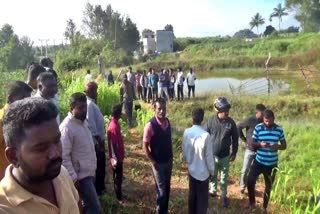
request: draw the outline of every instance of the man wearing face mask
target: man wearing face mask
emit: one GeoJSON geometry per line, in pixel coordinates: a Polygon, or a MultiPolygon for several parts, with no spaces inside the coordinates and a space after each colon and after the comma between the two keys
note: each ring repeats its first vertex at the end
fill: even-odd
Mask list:
{"type": "Polygon", "coordinates": [[[70,104],[70,111],[67,116],[63,121],[60,126],[62,147],[63,151],[62,156],[63,160],[62,164],[66,167],[74,183],[80,194],[80,196],[84,202],[86,213],[100,213],[100,203],[95,189],[94,180],[97,164],[95,149],[92,135],[88,127],[88,124],[86,119],[87,113],[87,99],[84,93],[75,93],[71,95],[70,104]]]}
{"type": "Polygon", "coordinates": [[[221,185],[221,200],[224,207],[229,207],[229,201],[227,197],[227,192],[229,169],[229,163],[235,160],[238,148],[238,134],[236,125],[233,119],[229,115],[229,111],[231,106],[226,97],[218,97],[214,103],[214,107],[217,112],[218,113],[210,117],[204,128],[210,135],[213,150],[213,154],[215,157],[215,171],[210,182],[210,195],[213,197],[217,196],[217,186],[218,182],[217,180],[218,172],[221,171],[221,177],[220,181],[221,185]],[[232,147],[232,151],[230,155],[230,147],[232,147]]]}
{"type": "Polygon", "coordinates": [[[75,213],[79,213],[78,203],[79,199],[78,193],[66,169],[61,166],[62,160],[62,150],[59,127],[55,119],[58,113],[56,107],[50,102],[46,100],[38,98],[27,98],[13,103],[6,112],[4,117],[3,124],[4,136],[6,144],[5,154],[10,163],[6,170],[5,177],[1,180],[0,187],[0,213],[64,213],[68,214],[75,213]]]}

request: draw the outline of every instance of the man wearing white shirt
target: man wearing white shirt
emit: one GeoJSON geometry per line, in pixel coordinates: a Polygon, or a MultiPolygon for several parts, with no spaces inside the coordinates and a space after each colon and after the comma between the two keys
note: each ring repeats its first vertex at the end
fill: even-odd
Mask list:
{"type": "Polygon", "coordinates": [[[201,108],[195,108],[192,113],[193,122],[193,126],[185,130],[183,138],[183,155],[184,159],[188,166],[189,176],[189,189],[188,206],[189,214],[206,214],[208,206],[209,176],[214,174],[214,169],[215,167],[213,154],[212,145],[209,141],[210,134],[204,130],[201,126],[204,116],[204,110],[201,108]]]}
{"type": "Polygon", "coordinates": [[[190,70],[190,71],[187,76],[188,93],[188,98],[190,98],[190,93],[192,90],[192,94],[193,98],[195,97],[194,93],[195,89],[195,84],[196,76],[193,71],[191,67],[190,70]]]}
{"type": "Polygon", "coordinates": [[[184,74],[181,68],[178,69],[177,80],[177,97],[179,102],[180,98],[180,96],[182,101],[184,96],[183,93],[183,86],[185,79],[184,74]]]}
{"type": "Polygon", "coordinates": [[[93,77],[89,68],[87,71],[87,74],[85,76],[85,82],[86,84],[92,81],[93,81],[93,77]]]}

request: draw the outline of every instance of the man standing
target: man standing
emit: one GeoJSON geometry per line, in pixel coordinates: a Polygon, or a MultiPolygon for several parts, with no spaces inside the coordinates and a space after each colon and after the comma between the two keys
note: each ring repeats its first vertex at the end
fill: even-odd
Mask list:
{"type": "MultiPolygon", "coordinates": [[[[102,74],[103,73],[102,69],[103,65],[102,59],[99,53],[98,55],[98,68],[99,74],[102,74]]],[[[89,83],[91,81],[90,79],[89,83]]]]}
{"type": "Polygon", "coordinates": [[[131,129],[132,125],[133,101],[136,99],[135,92],[133,84],[130,84],[132,83],[128,81],[127,76],[128,75],[124,75],[122,84],[120,88],[120,102],[124,105],[125,111],[127,118],[128,125],[131,129]]]}
{"type": "Polygon", "coordinates": [[[159,89],[160,97],[161,97],[165,98],[168,102],[169,101],[168,86],[168,81],[169,79],[168,74],[167,74],[165,69],[162,69],[161,73],[159,77],[159,87],[160,91],[159,89]]]}
{"type": "Polygon", "coordinates": [[[105,135],[104,118],[98,106],[95,102],[97,99],[98,94],[97,92],[98,86],[95,82],[91,82],[86,85],[85,91],[87,98],[87,118],[90,130],[95,144],[95,148],[97,161],[97,167],[96,172],[95,187],[98,195],[102,195],[105,190],[105,170],[106,166],[105,145],[105,135]]]}
{"type": "Polygon", "coordinates": [[[133,85],[134,89],[136,86],[135,84],[136,84],[135,74],[134,74],[131,66],[130,65],[129,70],[126,75],[127,75],[127,77],[128,81],[133,85]]]}
{"type": "MultiPolygon", "coordinates": [[[[55,97],[58,91],[57,80],[54,75],[50,72],[47,71],[40,74],[37,79],[37,85],[38,89],[36,94],[33,96],[37,97],[41,97],[50,101],[57,107],[58,111],[59,111],[58,101],[55,97]]],[[[59,113],[56,119],[58,124],[60,124],[60,116],[59,113]]]]}
{"type": "Polygon", "coordinates": [[[160,97],[154,104],[155,116],[146,125],[144,129],[143,144],[144,151],[148,158],[152,164],[152,170],[156,185],[157,197],[157,214],[168,214],[168,205],[170,193],[170,187],[172,168],[173,155],[172,150],[171,125],[169,121],[166,117],[166,101],[160,97]]]}
{"type": "Polygon", "coordinates": [[[176,78],[174,72],[175,71],[171,68],[170,67],[169,74],[169,87],[168,91],[169,89],[168,93],[169,92],[170,99],[172,102],[175,96],[175,92],[174,87],[176,82],[176,78]]]}
{"type": "Polygon", "coordinates": [[[146,72],[144,69],[143,74],[140,80],[140,84],[142,87],[142,95],[144,102],[147,102],[147,98],[148,92],[149,83],[148,78],[146,74],[146,72]]]}
{"type": "Polygon", "coordinates": [[[257,104],[256,107],[256,114],[253,116],[251,116],[240,122],[237,124],[239,136],[241,139],[245,144],[246,148],[244,156],[243,165],[243,167],[241,173],[240,188],[240,192],[243,194],[245,190],[247,182],[247,177],[249,169],[255,157],[255,152],[252,146],[253,139],[252,138],[253,132],[255,128],[258,124],[263,122],[263,111],[267,108],[262,104],[257,104]],[[246,135],[243,134],[243,129],[246,129],[246,135]]]}
{"type": "Polygon", "coordinates": [[[225,97],[218,97],[214,103],[214,108],[218,113],[210,118],[205,126],[205,130],[211,135],[211,141],[213,148],[213,155],[215,155],[215,172],[210,183],[210,195],[214,197],[216,196],[217,186],[218,181],[217,180],[218,172],[221,172],[221,181],[220,179],[221,187],[221,198],[223,207],[228,207],[229,203],[227,196],[227,191],[229,170],[229,166],[230,162],[235,160],[238,148],[238,134],[236,125],[233,119],[229,116],[229,112],[231,105],[225,97]],[[230,147],[232,144],[232,151],[230,156],[230,147]]]}
{"type": "Polygon", "coordinates": [[[183,93],[183,89],[185,78],[183,72],[181,68],[178,69],[177,80],[177,93],[178,101],[180,100],[180,96],[182,101],[184,96],[183,93]]]}
{"type": "Polygon", "coordinates": [[[159,77],[156,73],[154,69],[152,69],[152,72],[150,76],[149,77],[149,85],[151,86],[152,94],[152,102],[156,102],[154,101],[158,99],[158,87],[159,77]]]}
{"type": "Polygon", "coordinates": [[[188,164],[189,178],[189,197],[188,202],[189,210],[189,214],[206,214],[208,206],[209,176],[214,174],[214,158],[212,152],[212,144],[210,141],[210,137],[209,133],[204,130],[201,126],[203,120],[204,114],[204,110],[201,108],[195,108],[192,112],[193,126],[185,130],[183,138],[183,154],[185,162],[188,164]]]}
{"type": "Polygon", "coordinates": [[[28,69],[27,85],[28,84],[35,92],[37,89],[37,79],[39,75],[40,74],[46,71],[46,69],[40,65],[35,63],[31,65],[30,65],[28,69]]]}
{"type": "Polygon", "coordinates": [[[7,158],[11,164],[7,167],[5,175],[0,184],[0,213],[79,213],[79,206],[78,208],[79,196],[68,173],[65,168],[61,166],[62,160],[62,148],[60,138],[60,133],[56,119],[58,112],[54,104],[46,100],[38,98],[27,98],[15,102],[15,104],[10,106],[4,117],[3,126],[5,140],[7,147],[5,152],[7,158]]]}
{"type": "Polygon", "coordinates": [[[85,83],[89,83],[89,82],[93,81],[93,77],[91,73],[90,69],[87,69],[87,74],[85,76],[85,83]]]}
{"type": "Polygon", "coordinates": [[[138,98],[139,100],[142,99],[142,84],[141,86],[140,81],[142,77],[142,76],[140,71],[137,71],[137,74],[135,76],[135,84],[137,88],[138,98]]]}
{"type": "Polygon", "coordinates": [[[97,163],[92,135],[88,127],[88,124],[86,120],[87,110],[87,100],[85,95],[81,93],[75,93],[71,95],[70,102],[70,111],[67,116],[60,125],[62,148],[62,157],[63,159],[62,164],[65,166],[77,188],[84,203],[87,213],[93,213],[95,214],[100,213],[100,202],[94,186],[94,179],[97,163]]]}
{"type": "Polygon", "coordinates": [[[114,79],[111,69],[108,74],[106,76],[106,80],[108,85],[113,85],[114,83],[114,79]]]}
{"type": "Polygon", "coordinates": [[[113,170],[114,188],[116,195],[117,199],[122,202],[122,191],[123,169],[123,163],[125,154],[123,138],[121,132],[121,127],[118,121],[120,119],[121,115],[121,109],[122,111],[121,105],[115,105],[112,109],[112,117],[108,127],[107,134],[108,138],[109,156],[111,164],[113,170]]]}
{"type": "Polygon", "coordinates": [[[248,178],[249,207],[254,209],[255,203],[255,185],[256,181],[260,174],[263,174],[265,182],[265,188],[263,204],[263,213],[267,213],[267,208],[270,197],[271,188],[275,178],[276,173],[276,169],[278,162],[278,150],[286,150],[287,145],[282,127],[274,123],[275,117],[273,111],[269,110],[265,110],[263,114],[263,123],[257,125],[254,130],[253,135],[253,141],[252,145],[256,150],[257,148],[256,157],[251,166],[248,178]]]}
{"type": "Polygon", "coordinates": [[[5,173],[5,169],[9,164],[5,156],[5,149],[6,147],[3,135],[3,119],[5,111],[8,109],[11,104],[18,100],[21,100],[27,97],[30,97],[32,92],[32,88],[25,83],[21,81],[14,81],[9,84],[8,88],[7,97],[7,104],[1,109],[0,110],[0,179],[2,179],[5,173]]]}
{"type": "Polygon", "coordinates": [[[187,76],[188,93],[188,98],[190,98],[190,93],[192,90],[192,95],[194,99],[195,95],[195,84],[196,76],[193,71],[191,67],[190,70],[187,76]]]}

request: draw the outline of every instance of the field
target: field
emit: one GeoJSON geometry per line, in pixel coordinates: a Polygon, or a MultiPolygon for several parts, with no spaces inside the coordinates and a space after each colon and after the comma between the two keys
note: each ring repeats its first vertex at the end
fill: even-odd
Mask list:
{"type": "MultiPolygon", "coordinates": [[[[292,94],[271,97],[265,96],[259,97],[249,96],[236,97],[228,96],[232,105],[231,116],[238,121],[254,113],[254,106],[258,103],[263,103],[276,112],[276,122],[283,126],[288,144],[288,150],[280,152],[279,171],[273,188],[270,209],[271,213],[320,213],[320,203],[315,201],[312,196],[320,195],[319,167],[320,163],[319,157],[320,151],[320,126],[317,120],[320,110],[320,97],[303,94],[292,94]]],[[[137,117],[135,129],[128,130],[124,121],[121,122],[124,131],[126,147],[124,191],[125,199],[122,204],[118,203],[115,198],[112,187],[112,178],[109,167],[107,173],[107,194],[101,198],[105,213],[147,213],[154,212],[155,206],[155,198],[154,183],[149,163],[143,153],[141,146],[143,127],[153,115],[152,107],[142,103],[143,109],[133,114],[137,117]]],[[[187,170],[183,165],[181,150],[181,143],[183,130],[191,125],[191,109],[197,106],[203,107],[206,111],[205,115],[206,119],[214,113],[212,105],[217,94],[204,97],[199,97],[194,100],[186,100],[182,102],[173,102],[168,104],[168,115],[173,127],[174,157],[174,167],[172,181],[172,191],[170,201],[170,213],[187,213],[188,182],[187,175],[187,170]]],[[[240,146],[236,161],[230,168],[229,195],[232,204],[229,209],[222,209],[219,200],[210,198],[209,213],[240,213],[247,202],[247,197],[241,197],[239,193],[239,180],[244,149],[240,146]]],[[[72,93],[84,91],[83,70],[71,73],[59,74],[59,102],[62,118],[67,114],[69,97],[72,93]]],[[[102,78],[98,76],[99,88],[98,102],[105,116],[107,125],[112,105],[119,102],[119,85],[109,87],[102,78]]],[[[1,84],[5,84],[10,79],[25,80],[25,73],[21,71],[14,73],[7,73],[1,84]]],[[[259,180],[257,187],[258,201],[261,205],[261,197],[263,190],[263,180],[259,180]]],[[[5,97],[1,96],[1,104],[5,103],[5,97]]],[[[257,213],[261,212],[258,208],[257,213]]]]}

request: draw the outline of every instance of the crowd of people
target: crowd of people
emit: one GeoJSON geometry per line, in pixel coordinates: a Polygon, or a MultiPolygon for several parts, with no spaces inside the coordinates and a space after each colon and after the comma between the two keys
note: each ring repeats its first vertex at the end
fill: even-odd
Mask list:
{"type": "MultiPolygon", "coordinates": [[[[0,213],[103,213],[99,196],[106,194],[105,181],[107,162],[112,169],[115,195],[119,202],[123,201],[122,181],[125,156],[125,146],[119,122],[124,107],[128,122],[128,126],[132,127],[133,102],[138,94],[138,98],[146,102],[152,102],[155,116],[145,125],[143,137],[143,149],[150,162],[156,188],[156,213],[167,213],[170,196],[171,177],[173,168],[172,130],[170,120],[166,117],[167,103],[175,99],[175,83],[177,90],[177,100],[183,100],[183,86],[185,79],[183,71],[180,67],[176,76],[173,69],[162,69],[159,76],[154,69],[134,74],[130,66],[128,73],[123,75],[120,90],[120,103],[112,106],[112,118],[106,128],[97,100],[99,87],[88,70],[85,80],[84,92],[78,92],[70,95],[68,115],[61,122],[59,114],[57,76],[51,60],[45,58],[40,64],[34,63],[30,66],[26,83],[21,81],[12,81],[7,89],[7,103],[0,111],[0,175],[2,179],[0,183],[0,213]]],[[[200,214],[207,213],[209,196],[218,197],[218,176],[220,172],[220,194],[221,202],[224,207],[229,207],[228,188],[229,164],[236,159],[238,148],[238,138],[244,141],[246,145],[239,191],[243,194],[248,189],[249,201],[248,208],[255,209],[255,184],[259,175],[263,174],[265,181],[265,188],[263,210],[266,214],[272,184],[275,178],[278,159],[278,150],[286,150],[286,142],[282,128],[274,122],[276,116],[262,104],[256,104],[256,114],[237,124],[229,115],[231,105],[226,97],[218,97],[214,102],[215,112],[202,127],[205,112],[200,106],[192,110],[193,126],[185,130],[182,139],[182,153],[188,169],[189,179],[188,213],[200,214]],[[242,133],[245,128],[246,134],[242,133]]],[[[189,91],[188,96],[194,95],[196,77],[191,68],[186,78],[189,91]]],[[[106,77],[107,84],[114,84],[114,79],[111,70],[106,77]]]]}

